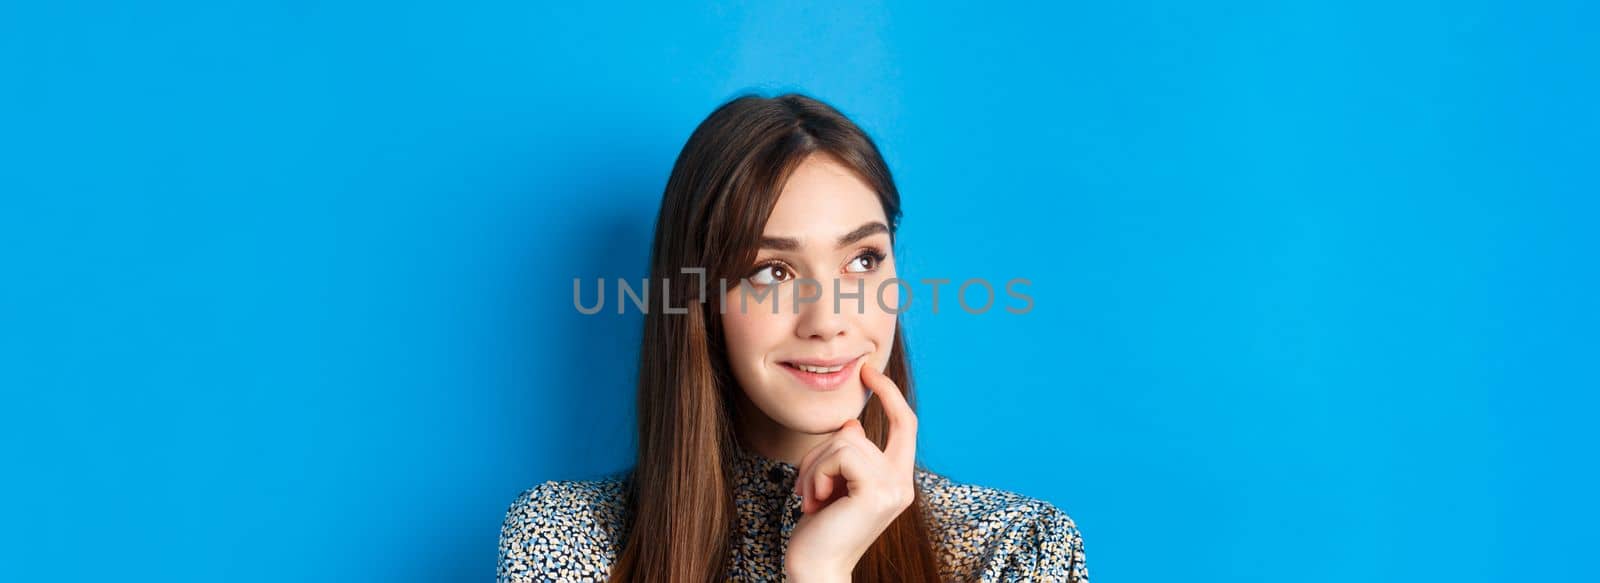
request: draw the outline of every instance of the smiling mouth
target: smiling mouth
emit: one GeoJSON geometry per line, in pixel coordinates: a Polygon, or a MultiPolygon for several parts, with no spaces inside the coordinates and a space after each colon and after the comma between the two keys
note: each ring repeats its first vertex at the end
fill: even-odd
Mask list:
{"type": "Polygon", "coordinates": [[[865,355],[831,361],[821,360],[801,360],[780,362],[783,368],[811,389],[825,391],[837,388],[843,384],[850,378],[865,355]]]}
{"type": "Polygon", "coordinates": [[[843,369],[845,365],[825,366],[815,366],[798,363],[786,362],[785,365],[807,372],[813,373],[824,374],[836,372],[843,369]]]}

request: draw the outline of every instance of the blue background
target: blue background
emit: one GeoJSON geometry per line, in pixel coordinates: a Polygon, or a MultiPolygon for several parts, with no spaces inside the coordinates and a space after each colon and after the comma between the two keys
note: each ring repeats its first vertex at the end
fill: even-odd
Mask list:
{"type": "Polygon", "coordinates": [[[677,149],[714,106],[746,90],[811,92],[854,117],[882,146],[907,201],[900,260],[907,277],[1030,277],[1036,306],[1027,316],[914,311],[906,316],[921,399],[920,457],[937,472],[1054,501],[1079,521],[1096,581],[1575,580],[1592,576],[1600,306],[1597,10],[1580,2],[1119,3],[1103,6],[746,5],[577,8],[507,1],[435,3],[8,2],[0,11],[0,465],[0,580],[490,580],[502,512],[520,490],[547,479],[588,477],[629,464],[638,315],[582,317],[571,306],[571,278],[642,276],[655,209],[677,149]]]}

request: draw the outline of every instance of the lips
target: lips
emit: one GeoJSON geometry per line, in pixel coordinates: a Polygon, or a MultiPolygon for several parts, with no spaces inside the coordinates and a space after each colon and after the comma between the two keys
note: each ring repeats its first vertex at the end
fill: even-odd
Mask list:
{"type": "Polygon", "coordinates": [[[838,358],[799,358],[780,362],[782,368],[799,380],[809,388],[816,390],[825,391],[837,388],[852,377],[863,355],[850,357],[838,358]]]}

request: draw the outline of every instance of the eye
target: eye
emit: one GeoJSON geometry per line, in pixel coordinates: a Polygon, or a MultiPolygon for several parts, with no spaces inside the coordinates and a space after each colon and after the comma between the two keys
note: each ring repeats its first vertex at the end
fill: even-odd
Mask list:
{"type": "Polygon", "coordinates": [[[867,249],[850,261],[846,268],[847,272],[859,273],[874,272],[885,258],[885,254],[875,249],[867,249]]]}
{"type": "Polygon", "coordinates": [[[751,283],[764,286],[777,284],[793,278],[793,273],[784,265],[780,263],[770,263],[760,267],[747,278],[751,283]]]}

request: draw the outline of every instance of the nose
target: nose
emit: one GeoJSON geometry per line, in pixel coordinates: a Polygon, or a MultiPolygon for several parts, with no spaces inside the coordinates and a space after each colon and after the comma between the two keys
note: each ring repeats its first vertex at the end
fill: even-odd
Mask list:
{"type": "MultiPolygon", "coordinates": [[[[846,314],[836,312],[834,308],[834,299],[828,291],[824,290],[817,301],[804,303],[799,308],[800,313],[796,323],[796,335],[803,339],[813,339],[828,340],[846,334],[851,324],[846,314]]],[[[838,312],[843,311],[843,301],[838,312]]]]}

